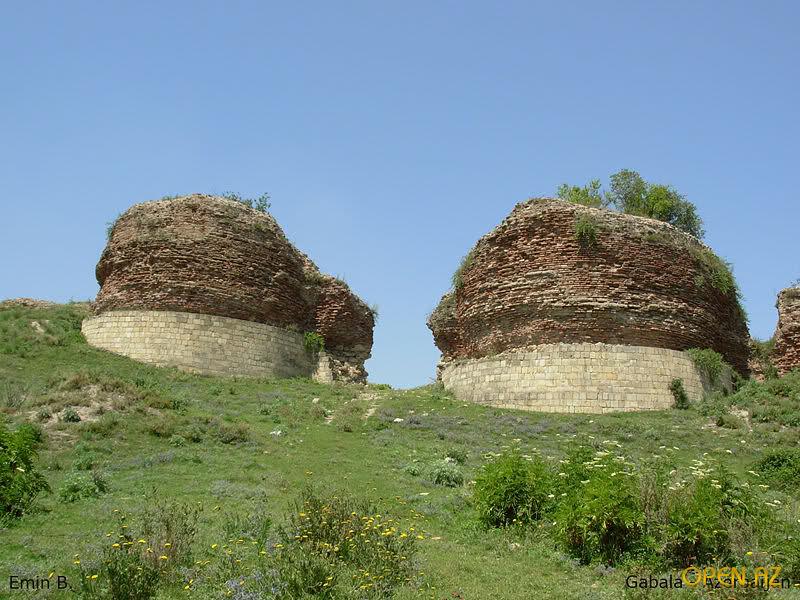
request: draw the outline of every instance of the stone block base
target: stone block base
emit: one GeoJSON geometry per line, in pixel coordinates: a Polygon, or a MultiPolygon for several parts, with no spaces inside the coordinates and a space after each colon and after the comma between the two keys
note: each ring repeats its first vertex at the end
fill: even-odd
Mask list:
{"type": "Polygon", "coordinates": [[[440,363],[439,376],[446,389],[452,390],[458,399],[499,407],[536,411],[574,413],[597,413],[667,409],[675,403],[669,387],[673,379],[680,378],[691,401],[702,399],[705,382],[692,361],[685,353],[669,349],[619,345],[578,343],[574,344],[551,344],[475,359],[461,359],[440,363]]]}

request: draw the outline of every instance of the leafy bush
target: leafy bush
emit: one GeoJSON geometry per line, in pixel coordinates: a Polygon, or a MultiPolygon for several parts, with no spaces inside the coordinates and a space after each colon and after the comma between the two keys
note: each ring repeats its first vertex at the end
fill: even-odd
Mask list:
{"type": "Polygon", "coordinates": [[[14,431],[9,430],[4,423],[0,420],[0,522],[21,517],[29,508],[40,493],[50,489],[45,479],[34,466],[36,455],[36,448],[41,436],[31,425],[22,425],[14,431]]]}
{"type": "Polygon", "coordinates": [[[414,477],[420,476],[421,472],[419,465],[415,464],[409,464],[403,469],[406,473],[414,477]]]}
{"type": "Polygon", "coordinates": [[[561,199],[585,206],[594,207],[601,207],[606,205],[607,203],[601,191],[601,182],[596,179],[591,181],[585,186],[571,186],[567,184],[560,185],[557,191],[557,196],[561,199]]]}
{"type": "Polygon", "coordinates": [[[466,463],[468,458],[467,452],[461,448],[451,447],[446,452],[444,457],[449,458],[462,465],[466,463]]]}
{"type": "Polygon", "coordinates": [[[224,198],[238,202],[263,213],[267,213],[271,205],[270,200],[270,196],[267,192],[256,198],[251,198],[243,197],[238,194],[229,191],[222,194],[224,198]]]}
{"type": "Polygon", "coordinates": [[[61,417],[61,421],[71,423],[81,422],[81,418],[77,411],[72,407],[66,407],[62,412],[61,417]]]}
{"type": "Polygon", "coordinates": [[[416,550],[416,535],[413,530],[402,530],[397,521],[380,514],[366,502],[344,495],[321,496],[311,489],[306,489],[289,516],[287,524],[277,530],[276,539],[277,553],[264,555],[261,572],[268,576],[253,582],[254,591],[267,592],[266,597],[288,600],[307,597],[322,598],[336,598],[353,597],[345,590],[358,590],[358,597],[371,598],[388,598],[411,578],[413,561],[416,550]]]}
{"type": "Polygon", "coordinates": [[[640,502],[638,480],[631,465],[621,458],[603,450],[592,454],[590,449],[576,448],[567,458],[559,475],[562,479],[561,491],[565,495],[559,504],[555,514],[558,539],[567,551],[585,564],[598,560],[612,565],[627,554],[641,549],[648,542],[645,538],[645,515],[640,502]]]}
{"type": "Polygon", "coordinates": [[[430,479],[434,484],[449,487],[457,487],[463,485],[464,477],[459,468],[454,464],[444,461],[440,461],[431,467],[429,475],[430,479]]]}
{"type": "Polygon", "coordinates": [[[724,413],[717,416],[716,422],[716,426],[728,429],[744,429],[746,426],[744,422],[738,417],[729,413],[724,413]]]}
{"type": "Polygon", "coordinates": [[[99,458],[96,454],[89,452],[85,453],[81,453],[77,455],[73,462],[73,468],[76,470],[90,470],[99,462],[99,458]]]}
{"type": "Polygon", "coordinates": [[[251,434],[249,425],[243,422],[235,423],[229,423],[219,420],[212,421],[212,427],[211,431],[213,436],[223,444],[231,444],[244,442],[248,440],[251,434]]]}
{"type": "Polygon", "coordinates": [[[87,498],[98,497],[108,491],[109,487],[108,482],[102,474],[96,471],[94,471],[89,474],[84,474],[75,472],[67,474],[58,491],[58,496],[60,501],[66,503],[71,503],[83,498],[87,498]]]}
{"type": "Polygon", "coordinates": [[[484,466],[476,479],[473,500],[480,519],[485,525],[494,527],[505,526],[515,523],[523,524],[540,519],[549,506],[549,497],[554,485],[553,476],[544,462],[539,459],[528,460],[514,450],[503,454],[484,466]]]}
{"type": "MultiPolygon", "coordinates": [[[[192,546],[197,533],[199,514],[198,508],[189,504],[163,498],[157,490],[153,489],[145,495],[143,506],[133,531],[126,534],[131,540],[135,536],[139,539],[145,539],[150,547],[160,549],[161,556],[166,556],[171,566],[187,566],[193,564],[193,553],[192,546]]],[[[151,555],[151,561],[164,560],[151,555]]]]}
{"type": "Polygon", "coordinates": [[[712,386],[719,383],[720,377],[726,368],[730,368],[722,356],[722,355],[711,349],[706,349],[692,348],[685,351],[689,356],[695,365],[708,379],[712,386]]]}
{"type": "Polygon", "coordinates": [[[590,248],[597,245],[597,221],[592,215],[580,215],[575,222],[575,234],[578,241],[583,248],[590,248]]]}
{"type": "Polygon", "coordinates": [[[101,560],[93,565],[81,565],[77,588],[73,590],[78,598],[85,600],[150,600],[156,596],[162,575],[161,569],[146,559],[136,544],[123,542],[104,550],[101,560]]]}
{"type": "Polygon", "coordinates": [[[120,417],[117,413],[111,412],[102,415],[100,418],[94,421],[87,422],[84,427],[85,431],[91,434],[94,434],[100,437],[106,437],[112,433],[121,423],[120,417]]]}
{"type": "Polygon", "coordinates": [[[610,190],[606,196],[608,201],[622,212],[657,219],[671,224],[701,240],[704,235],[703,224],[694,204],[688,201],[671,186],[647,183],[636,171],[624,169],[610,176],[610,190]]]}
{"type": "Polygon", "coordinates": [[[727,404],[734,405],[748,409],[753,421],[763,423],[776,423],[784,426],[795,427],[800,426],[800,371],[795,371],[776,379],[769,379],[762,382],[751,380],[742,385],[736,392],[725,399],[727,404]]]}
{"type": "Polygon", "coordinates": [[[143,509],[131,523],[124,514],[119,515],[118,535],[101,551],[101,560],[85,564],[79,560],[80,568],[79,587],[76,591],[78,597],[90,600],[143,600],[155,597],[162,583],[167,583],[178,568],[186,568],[193,564],[192,546],[197,532],[198,510],[190,505],[164,500],[154,490],[145,495],[143,509]]]}
{"type": "Polygon", "coordinates": [[[304,347],[307,352],[314,353],[320,352],[324,350],[324,339],[322,335],[316,332],[306,332],[304,335],[304,347]]]}
{"type": "Polygon", "coordinates": [[[664,557],[675,566],[683,567],[693,564],[698,565],[711,564],[715,561],[725,562],[739,558],[732,544],[731,532],[746,526],[754,532],[764,528],[758,526],[768,518],[759,505],[750,488],[743,485],[724,467],[696,467],[693,471],[691,480],[685,485],[681,486],[671,498],[669,510],[669,521],[666,527],[664,557]]]}
{"type": "Polygon", "coordinates": [[[775,341],[774,337],[766,340],[751,339],[750,344],[751,354],[753,359],[760,367],[765,378],[768,379],[775,379],[779,377],[777,369],[772,360],[772,354],[774,350],[775,341]]]}
{"type": "Polygon", "coordinates": [[[671,186],[647,183],[636,171],[624,169],[610,176],[610,191],[602,193],[600,180],[593,180],[587,185],[583,187],[562,184],[557,191],[558,198],[591,207],[605,207],[611,205],[624,213],[654,218],[671,224],[680,230],[690,234],[699,239],[704,236],[703,224],[694,204],[688,201],[671,186]]]}
{"type": "Polygon", "coordinates": [[[683,384],[683,380],[679,378],[675,378],[671,382],[669,387],[675,401],[675,408],[680,409],[689,409],[690,403],[687,392],[686,392],[683,384]]]}
{"type": "Polygon", "coordinates": [[[764,456],[755,463],[754,469],[762,475],[769,482],[776,487],[784,489],[795,490],[800,486],[800,449],[795,448],[787,449],[782,449],[769,450],[764,456]]]}

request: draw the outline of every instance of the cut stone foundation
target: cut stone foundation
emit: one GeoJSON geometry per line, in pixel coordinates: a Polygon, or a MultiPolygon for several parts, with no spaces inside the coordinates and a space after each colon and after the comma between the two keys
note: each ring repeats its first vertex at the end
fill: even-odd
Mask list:
{"type": "Polygon", "coordinates": [[[336,373],[329,367],[333,358],[327,352],[311,353],[304,348],[303,334],[270,325],[221,316],[169,311],[120,310],[107,312],[84,320],[81,331],[90,345],[157,366],[171,366],[193,373],[258,377],[285,377],[304,376],[327,382],[336,380],[336,373]]]}
{"type": "Polygon", "coordinates": [[[509,351],[483,358],[442,361],[439,367],[439,377],[446,389],[451,390],[461,400],[498,407],[547,412],[582,413],[597,413],[667,409],[675,404],[669,385],[675,379],[681,379],[691,401],[699,401],[709,386],[690,358],[683,352],[669,349],[596,343],[560,343],[542,345],[518,351],[509,351]]]}

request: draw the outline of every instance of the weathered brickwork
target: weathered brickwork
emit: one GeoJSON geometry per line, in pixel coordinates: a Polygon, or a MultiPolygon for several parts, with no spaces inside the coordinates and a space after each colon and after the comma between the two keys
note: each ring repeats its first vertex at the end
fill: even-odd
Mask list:
{"type": "Polygon", "coordinates": [[[773,361],[780,374],[784,374],[794,369],[800,369],[800,287],[793,287],[783,290],[778,297],[777,304],[779,319],[775,335],[775,344],[773,356],[773,361]]]}
{"type": "Polygon", "coordinates": [[[666,409],[675,403],[669,387],[673,379],[681,378],[691,401],[701,400],[705,384],[702,377],[689,357],[682,352],[660,348],[581,343],[576,344],[549,344],[522,351],[509,351],[497,355],[474,359],[456,359],[443,362],[440,366],[440,378],[445,387],[453,391],[459,399],[498,407],[537,411],[575,413],[596,413],[666,409]]]}
{"type": "Polygon", "coordinates": [[[310,376],[319,370],[319,379],[326,379],[325,368],[318,368],[318,357],[304,350],[302,334],[260,323],[218,316],[171,311],[157,311],[122,310],[107,312],[83,321],[82,332],[91,345],[147,363],[162,366],[172,366],[196,373],[261,377],[310,376]]]}
{"type": "Polygon", "coordinates": [[[535,199],[517,205],[506,220],[476,243],[461,273],[461,286],[443,298],[428,323],[445,358],[477,358],[501,352],[545,344],[590,342],[682,350],[694,347],[711,348],[721,353],[737,370],[747,374],[749,337],[746,323],[733,290],[721,291],[712,252],[694,238],[663,222],[551,199],[535,199]],[[595,231],[595,242],[579,241],[575,227],[579,219],[589,222],[595,231]]]}
{"type": "Polygon", "coordinates": [[[374,317],[368,306],[341,281],[321,273],[310,259],[295,248],[272,217],[234,200],[197,194],[135,205],[121,215],[112,228],[109,241],[95,270],[100,288],[95,305],[95,314],[124,310],[167,311],[220,316],[301,331],[317,331],[324,336],[329,356],[338,366],[332,370],[333,377],[356,381],[367,381],[364,363],[370,356],[373,339],[374,317]]]}

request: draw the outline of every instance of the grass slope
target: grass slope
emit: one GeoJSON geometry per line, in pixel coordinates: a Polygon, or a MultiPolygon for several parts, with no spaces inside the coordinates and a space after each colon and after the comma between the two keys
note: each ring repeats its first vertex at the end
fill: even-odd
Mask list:
{"type": "MultiPolygon", "coordinates": [[[[0,531],[0,597],[24,597],[25,593],[7,591],[9,574],[45,577],[52,572],[77,577],[74,557],[106,543],[120,513],[136,514],[154,489],[163,497],[189,502],[201,509],[197,545],[209,554],[212,545],[226,542],[225,515],[246,514],[260,504],[278,522],[301,489],[310,484],[368,498],[381,510],[420,533],[414,583],[401,589],[397,598],[525,599],[558,598],[685,597],[688,592],[655,590],[645,593],[625,589],[624,581],[630,570],[580,565],[555,545],[546,531],[485,530],[479,526],[471,502],[471,485],[480,466],[491,456],[513,446],[555,462],[564,455],[566,443],[574,439],[618,441],[633,461],[660,455],[685,465],[698,458],[717,458],[743,476],[769,448],[798,448],[799,424],[786,415],[798,410],[800,399],[790,391],[780,402],[780,419],[762,423],[721,418],[731,401],[720,399],[700,410],[595,415],[559,415],[510,411],[460,403],[436,386],[396,392],[383,386],[321,385],[308,380],[261,380],[208,377],[148,366],[86,346],[78,330],[87,307],[78,304],[45,308],[7,308],[0,310],[0,410],[9,424],[40,420],[45,434],[38,462],[54,493],[40,496],[31,512],[0,531]],[[110,489],[97,497],[62,503],[57,492],[73,472],[90,466],[104,474],[110,489]],[[432,483],[432,469],[449,454],[463,459],[464,486],[446,487],[432,483]],[[69,406],[82,418],[78,423],[61,420],[69,406]]],[[[796,486],[768,492],[780,501],[787,519],[797,519],[796,486]]],[[[763,416],[770,391],[747,387],[740,401],[763,416]]],[[[158,598],[182,598],[188,595],[179,584],[161,590],[158,598]]],[[[219,585],[194,596],[229,598],[219,585]]],[[[53,590],[28,595],[61,597],[53,590]]],[[[799,597],[791,590],[780,597],[799,597]]]]}

